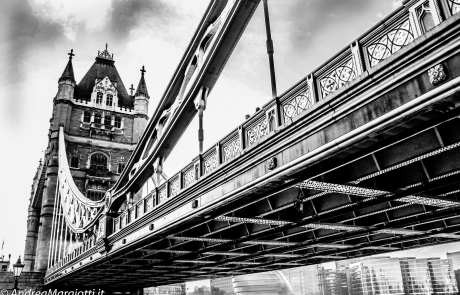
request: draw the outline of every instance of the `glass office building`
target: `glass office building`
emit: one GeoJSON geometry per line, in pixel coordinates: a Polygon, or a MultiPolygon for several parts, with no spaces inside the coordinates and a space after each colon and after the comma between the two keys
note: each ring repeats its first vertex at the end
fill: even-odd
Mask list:
{"type": "Polygon", "coordinates": [[[441,295],[448,294],[458,294],[458,289],[456,280],[452,265],[452,261],[449,259],[430,258],[428,260],[428,264],[431,280],[433,290],[432,294],[437,294],[441,295]]]}
{"type": "Polygon", "coordinates": [[[431,278],[428,265],[428,260],[423,258],[419,259],[415,258],[400,258],[400,264],[403,282],[404,291],[407,294],[431,295],[433,291],[433,288],[431,282],[431,278]]]}
{"type": "Polygon", "coordinates": [[[320,275],[321,266],[313,265],[307,266],[299,267],[283,270],[282,271],[285,276],[288,280],[294,294],[297,295],[322,295],[320,275]]]}
{"type": "Polygon", "coordinates": [[[271,271],[262,273],[237,276],[233,277],[233,284],[234,292],[239,295],[294,295],[288,281],[284,275],[281,271],[271,271]]]}
{"type": "Polygon", "coordinates": [[[399,258],[381,257],[371,257],[349,265],[348,274],[349,272],[349,294],[354,295],[371,295],[376,294],[385,295],[404,294],[403,283],[400,265],[399,262],[399,258]]]}
{"type": "Polygon", "coordinates": [[[321,268],[319,274],[320,272],[320,279],[321,285],[320,283],[321,291],[322,295],[348,295],[348,288],[347,275],[346,268],[340,268],[336,270],[321,268]]]}
{"type": "Polygon", "coordinates": [[[219,278],[210,280],[211,291],[215,290],[216,291],[220,291],[224,293],[226,295],[236,295],[235,291],[234,293],[232,278],[234,278],[230,276],[230,277],[219,278]]]}

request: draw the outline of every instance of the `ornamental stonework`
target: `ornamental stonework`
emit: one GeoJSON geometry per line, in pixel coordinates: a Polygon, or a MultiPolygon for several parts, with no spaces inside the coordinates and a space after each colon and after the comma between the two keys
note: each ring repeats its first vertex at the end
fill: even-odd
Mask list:
{"type": "Polygon", "coordinates": [[[273,157],[269,159],[268,162],[268,169],[270,170],[274,170],[277,166],[277,159],[274,157],[273,157]]]}
{"type": "Polygon", "coordinates": [[[445,72],[444,68],[442,64],[438,64],[428,70],[428,73],[429,79],[432,85],[435,85],[446,79],[447,76],[445,72]]]}

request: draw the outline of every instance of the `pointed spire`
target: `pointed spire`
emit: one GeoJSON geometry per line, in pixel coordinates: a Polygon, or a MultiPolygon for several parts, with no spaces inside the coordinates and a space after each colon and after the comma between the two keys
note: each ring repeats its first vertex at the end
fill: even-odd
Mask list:
{"type": "Polygon", "coordinates": [[[133,86],[133,85],[132,83],[130,89],[129,87],[130,93],[130,95],[133,96],[134,94],[134,90],[135,90],[133,86]]]}
{"type": "Polygon", "coordinates": [[[70,80],[74,83],[75,83],[74,70],[73,72],[72,57],[76,55],[74,53],[73,55],[73,50],[72,48],[69,54],[68,52],[69,58],[69,60],[61,76],[58,81],[59,82],[63,81],[64,80],[70,80]]]}
{"type": "Polygon", "coordinates": [[[146,71],[144,66],[143,65],[141,70],[140,70],[142,74],[141,73],[141,78],[137,88],[136,91],[135,96],[138,96],[143,95],[148,98],[150,98],[149,97],[148,93],[147,88],[144,77],[144,74],[146,71]]]}

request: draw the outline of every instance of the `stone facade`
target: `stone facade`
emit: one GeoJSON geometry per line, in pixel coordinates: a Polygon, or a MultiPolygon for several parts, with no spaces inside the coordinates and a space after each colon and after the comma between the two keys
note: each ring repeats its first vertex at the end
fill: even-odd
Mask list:
{"type": "MultiPolygon", "coordinates": [[[[58,91],[53,101],[53,111],[50,123],[49,140],[44,159],[37,171],[32,187],[24,260],[25,266],[23,274],[31,274],[24,277],[24,282],[30,279],[32,288],[41,288],[43,282],[39,283],[48,267],[49,260],[50,238],[54,221],[57,178],[59,171],[57,157],[59,149],[58,142],[59,127],[64,127],[68,163],[77,188],[88,198],[96,201],[102,199],[105,193],[118,179],[122,168],[129,158],[147,123],[148,98],[143,71],[138,88],[139,92],[128,94],[115,67],[113,59],[106,49],[103,54],[99,53],[93,65],[77,85],[74,77],[71,52],[68,63],[58,82],[58,91]],[[142,101],[143,108],[138,108],[138,101],[142,101]]],[[[75,234],[69,233],[67,238],[74,244],[80,242],[75,234]]],[[[5,281],[10,282],[9,276],[5,275],[5,281]]]]}

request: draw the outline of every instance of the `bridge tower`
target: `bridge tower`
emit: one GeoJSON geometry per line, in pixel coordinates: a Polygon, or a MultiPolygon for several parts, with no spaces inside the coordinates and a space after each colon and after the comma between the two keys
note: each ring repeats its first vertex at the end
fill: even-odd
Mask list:
{"type": "Polygon", "coordinates": [[[83,235],[90,235],[90,232],[77,234],[65,228],[65,223],[58,223],[62,217],[56,209],[58,175],[60,168],[58,164],[59,139],[59,130],[62,125],[64,131],[68,165],[76,186],[81,193],[88,199],[96,202],[102,200],[105,193],[118,179],[147,124],[149,98],[144,76],[145,70],[143,66],[139,85],[135,93],[131,84],[130,93],[128,93],[116,68],[113,54],[108,53],[107,44],[105,50],[98,52],[94,63],[78,84],[76,83],[72,64],[73,50],[69,53],[69,60],[58,82],[58,90],[53,102],[53,109],[48,137],[49,141],[43,160],[40,164],[33,181],[29,208],[27,237],[24,256],[25,271],[38,272],[46,272],[51,259],[55,261],[77,246],[83,235]],[[60,244],[59,249],[49,250],[53,226],[63,227],[59,236],[54,237],[60,244]]]}

